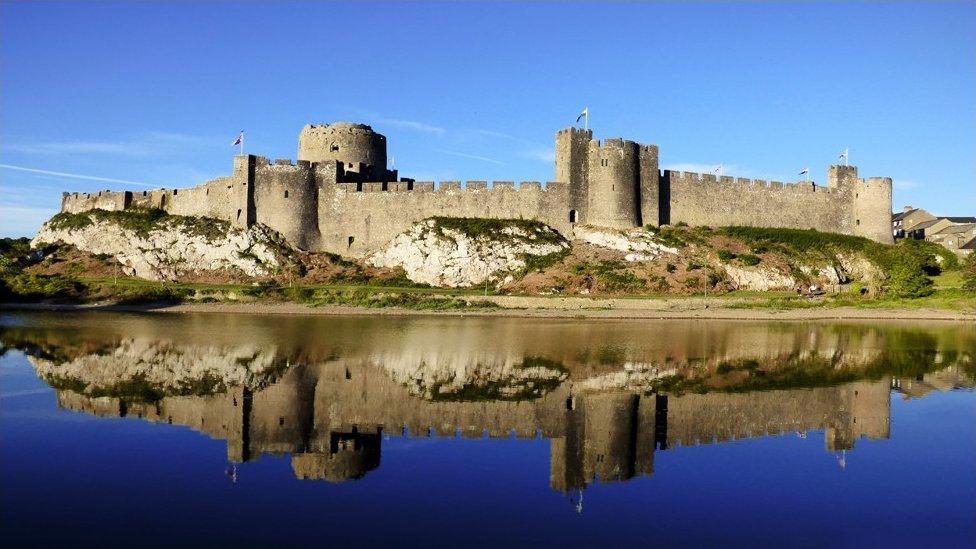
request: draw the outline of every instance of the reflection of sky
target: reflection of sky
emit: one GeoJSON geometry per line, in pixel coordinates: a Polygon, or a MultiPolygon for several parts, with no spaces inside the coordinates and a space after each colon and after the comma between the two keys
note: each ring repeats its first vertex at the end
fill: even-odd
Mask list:
{"type": "Polygon", "coordinates": [[[966,546],[976,535],[976,421],[976,392],[932,393],[918,400],[892,399],[890,440],[859,439],[843,471],[818,435],[804,438],[788,435],[657,451],[652,476],[587,487],[582,515],[574,512],[574,500],[549,488],[549,441],[542,439],[477,439],[384,437],[381,466],[358,481],[336,484],[295,479],[288,457],[267,456],[238,466],[238,482],[232,485],[225,475],[225,444],[183,427],[57,411],[53,390],[46,390],[21,353],[10,352],[0,360],[0,467],[4,538],[99,543],[131,541],[144,545],[176,538],[225,544],[314,543],[440,545],[554,545],[575,547],[612,544],[684,544],[756,546],[966,546]]]}

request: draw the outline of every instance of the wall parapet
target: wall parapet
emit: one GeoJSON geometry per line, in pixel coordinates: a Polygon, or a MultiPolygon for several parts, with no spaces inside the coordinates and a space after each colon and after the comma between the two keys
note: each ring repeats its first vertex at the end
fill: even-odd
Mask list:
{"type": "Polygon", "coordinates": [[[659,173],[662,178],[667,178],[673,183],[712,185],[727,187],[740,187],[745,188],[754,187],[780,190],[788,192],[815,192],[830,193],[837,192],[837,189],[821,185],[811,180],[784,183],[780,181],[727,176],[718,176],[714,174],[705,174],[685,171],[663,170],[659,173]]]}

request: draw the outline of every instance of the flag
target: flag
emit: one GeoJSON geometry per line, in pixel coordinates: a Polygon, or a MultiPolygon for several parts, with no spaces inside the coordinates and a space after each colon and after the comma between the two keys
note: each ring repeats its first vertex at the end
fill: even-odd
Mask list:
{"type": "Polygon", "coordinates": [[[577,118],[575,123],[578,123],[582,118],[587,117],[588,119],[588,107],[587,107],[583,109],[583,110],[577,118]]]}
{"type": "Polygon", "coordinates": [[[245,131],[241,130],[240,134],[232,144],[232,146],[242,145],[244,138],[244,132],[245,131]]]}
{"type": "Polygon", "coordinates": [[[713,173],[721,174],[723,167],[722,163],[713,170],[712,169],[713,173]]]}
{"type": "Polygon", "coordinates": [[[848,157],[848,150],[846,147],[844,151],[840,153],[839,158],[843,159],[847,159],[848,157]]]}
{"type": "Polygon", "coordinates": [[[799,175],[804,175],[809,174],[809,168],[804,168],[800,173],[799,171],[799,175]]]}

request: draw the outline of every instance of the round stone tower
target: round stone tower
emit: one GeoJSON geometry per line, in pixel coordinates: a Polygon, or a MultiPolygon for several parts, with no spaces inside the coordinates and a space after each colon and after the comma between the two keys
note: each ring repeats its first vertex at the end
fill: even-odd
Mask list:
{"type": "Polygon", "coordinates": [[[638,226],[638,213],[637,192],[639,177],[639,147],[635,142],[618,139],[606,139],[602,145],[596,140],[590,142],[589,149],[587,224],[617,229],[630,229],[638,226]]]}
{"type": "Polygon", "coordinates": [[[381,181],[386,177],[387,161],[386,138],[367,125],[347,122],[336,122],[331,124],[314,125],[310,124],[305,126],[299,135],[298,160],[317,162],[337,161],[342,163],[342,171],[347,174],[357,174],[360,181],[381,181]]]}

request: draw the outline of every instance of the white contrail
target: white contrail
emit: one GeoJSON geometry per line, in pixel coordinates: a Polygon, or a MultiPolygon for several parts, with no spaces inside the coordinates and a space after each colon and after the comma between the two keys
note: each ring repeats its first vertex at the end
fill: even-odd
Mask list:
{"type": "Polygon", "coordinates": [[[65,177],[70,178],[86,180],[126,184],[140,186],[150,188],[156,188],[160,185],[153,185],[125,180],[85,175],[60,172],[19,166],[4,164],[0,164],[0,168],[4,168],[14,170],[53,176],[65,177]]]}
{"type": "Polygon", "coordinates": [[[473,159],[502,165],[506,165],[506,163],[502,161],[490,158],[458,152],[439,149],[433,149],[437,152],[444,154],[473,159]]]}

